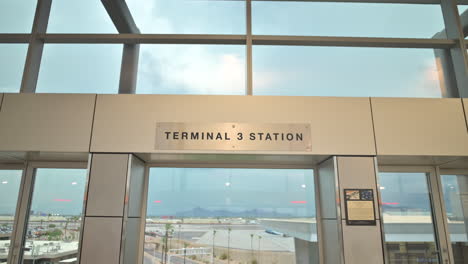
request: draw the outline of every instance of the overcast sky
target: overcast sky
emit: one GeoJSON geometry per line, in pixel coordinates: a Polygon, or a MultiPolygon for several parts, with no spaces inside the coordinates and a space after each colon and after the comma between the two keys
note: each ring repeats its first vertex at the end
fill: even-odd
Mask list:
{"type": "MultiPolygon", "coordinates": [[[[320,47],[253,46],[254,94],[287,95],[441,97],[439,79],[433,49],[401,49],[320,47]]],[[[252,8],[253,34],[337,36],[430,38],[444,27],[440,5],[277,2],[253,1],[252,8]]],[[[141,45],[137,93],[245,94],[245,47],[241,45],[141,45]]],[[[37,91],[45,92],[116,93],[118,88],[122,45],[48,44],[44,50],[37,91]]],[[[141,33],[237,34],[245,34],[245,5],[242,1],[182,0],[126,0],[141,33]]],[[[48,29],[48,33],[117,33],[100,0],[54,0],[48,29]]],[[[0,50],[0,92],[15,92],[19,90],[27,45],[2,44],[0,50]]],[[[35,0],[1,0],[0,5],[0,33],[24,33],[30,31],[35,7],[35,0]]]]}

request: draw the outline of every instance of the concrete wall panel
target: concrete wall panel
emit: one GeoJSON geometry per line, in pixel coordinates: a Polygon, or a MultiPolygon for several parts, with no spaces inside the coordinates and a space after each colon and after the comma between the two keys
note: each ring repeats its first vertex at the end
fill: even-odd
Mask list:
{"type": "Polygon", "coordinates": [[[460,99],[395,98],[371,98],[378,155],[431,155],[438,156],[450,155],[459,156],[468,155],[468,137],[462,105],[460,99]]]}
{"type": "Polygon", "coordinates": [[[360,264],[364,263],[383,264],[383,252],[381,240],[380,221],[377,221],[377,226],[347,226],[345,221],[343,220],[342,224],[343,228],[343,234],[344,254],[346,260],[346,264],[360,264]]]}
{"type": "Polygon", "coordinates": [[[371,118],[370,103],[368,98],[312,97],[248,96],[207,96],[185,95],[98,95],[91,151],[98,152],[140,152],[155,153],[155,132],[156,122],[237,122],[268,123],[310,123],[312,136],[312,150],[309,154],[343,154],[370,155],[375,154],[375,146],[371,118]]]}
{"type": "Polygon", "coordinates": [[[114,264],[119,263],[121,242],[122,222],[122,218],[112,218],[90,217],[85,217],[85,225],[82,244],[81,259],[80,264],[114,264]]]}
{"type": "Polygon", "coordinates": [[[360,189],[372,189],[374,192],[375,215],[378,220],[379,218],[379,212],[376,185],[375,171],[374,160],[372,157],[338,157],[337,160],[338,165],[339,185],[340,183],[341,206],[342,218],[345,219],[344,191],[344,189],[351,189],[355,188],[360,189]]]}
{"type": "Polygon", "coordinates": [[[93,115],[95,99],[95,95],[59,94],[5,94],[0,114],[0,151],[43,151],[66,152],[88,152],[89,148],[93,115]]]}
{"type": "Polygon", "coordinates": [[[128,159],[129,155],[123,154],[94,154],[91,166],[91,171],[89,183],[89,188],[87,201],[86,216],[123,216],[127,174],[128,164],[128,159]]]}

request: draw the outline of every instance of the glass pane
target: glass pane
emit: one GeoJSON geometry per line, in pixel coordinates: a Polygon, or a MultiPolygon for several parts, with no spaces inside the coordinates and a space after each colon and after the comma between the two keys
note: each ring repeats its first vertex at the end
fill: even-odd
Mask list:
{"type": "Polygon", "coordinates": [[[113,23],[103,5],[101,1],[93,0],[65,1],[67,0],[53,0],[47,31],[49,33],[118,33],[113,23]]]}
{"type": "Polygon", "coordinates": [[[138,74],[137,93],[166,94],[208,94],[241,95],[245,94],[245,47],[234,45],[141,45],[138,74]]]}
{"type": "Polygon", "coordinates": [[[27,53],[28,45],[26,44],[0,44],[0,93],[7,92],[14,93],[19,92],[27,53]]]}
{"type": "Polygon", "coordinates": [[[8,257],[10,246],[11,246],[10,241],[11,237],[18,198],[19,189],[21,182],[22,170],[0,170],[0,263],[6,263],[8,257]]]}
{"type": "MultiPolygon", "coordinates": [[[[458,5],[459,14],[462,15],[464,14],[467,18],[468,16],[468,5],[458,5]]],[[[465,39],[468,39],[468,32],[465,31],[465,39]]]]}
{"type": "Polygon", "coordinates": [[[150,172],[145,235],[145,264],[161,263],[162,259],[168,259],[167,263],[204,263],[227,263],[228,258],[234,263],[274,263],[289,264],[296,263],[295,255],[307,252],[314,258],[311,264],[318,263],[318,253],[314,190],[313,170],[259,169],[169,168],[152,168],[150,172]],[[296,253],[295,243],[302,243],[301,251],[296,253]]]}
{"type": "Polygon", "coordinates": [[[221,1],[209,0],[126,0],[127,3],[137,25],[142,33],[191,34],[244,34],[246,29],[245,22],[245,1],[229,0],[221,1]]]}
{"type": "Polygon", "coordinates": [[[442,97],[437,60],[434,56],[434,50],[426,49],[370,48],[338,47],[308,47],[286,46],[253,46],[253,92],[257,95],[335,96],[412,97],[442,97]]]}
{"type": "Polygon", "coordinates": [[[36,8],[37,0],[0,0],[0,33],[29,33],[31,32],[36,8]]]}
{"type": "Polygon", "coordinates": [[[27,228],[26,241],[24,246],[23,263],[43,263],[58,264],[60,261],[73,259],[77,257],[78,247],[81,228],[81,222],[86,181],[86,169],[37,169],[36,173],[32,200],[27,228]]]}
{"type": "Polygon", "coordinates": [[[273,1],[252,1],[252,26],[253,34],[266,35],[300,35],[333,36],[375,37],[431,38],[445,28],[440,5],[389,4],[367,3],[329,3],[299,2],[287,1],[283,2],[273,1]]]}
{"type": "Polygon", "coordinates": [[[442,175],[442,186],[446,211],[448,219],[448,226],[455,264],[463,264],[468,263],[468,195],[468,175],[442,175]]]}
{"type": "Polygon", "coordinates": [[[117,93],[119,84],[121,62],[123,45],[101,44],[46,44],[44,48],[37,87],[37,93],[117,93]]]}
{"type": "Polygon", "coordinates": [[[383,220],[385,236],[386,255],[388,264],[395,264],[406,263],[410,264],[423,263],[427,264],[432,263],[439,263],[438,248],[435,237],[432,209],[428,187],[427,178],[426,173],[379,173],[380,188],[382,203],[383,220]]]}

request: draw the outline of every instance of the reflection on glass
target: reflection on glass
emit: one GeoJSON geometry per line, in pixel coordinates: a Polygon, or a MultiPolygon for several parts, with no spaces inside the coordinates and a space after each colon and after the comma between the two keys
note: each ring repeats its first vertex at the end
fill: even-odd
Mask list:
{"type": "MultiPolygon", "coordinates": [[[[252,26],[253,34],[264,35],[304,35],[327,36],[374,37],[430,38],[444,29],[444,22],[440,5],[418,4],[393,4],[371,3],[324,3],[295,1],[252,1],[252,26]]],[[[443,34],[440,38],[447,38],[443,34]]]]}
{"type": "Polygon", "coordinates": [[[70,1],[62,0],[57,1],[52,1],[52,5],[47,30],[48,33],[118,33],[113,23],[103,5],[101,1],[91,0],[70,1]],[[85,15],[86,19],[82,19],[85,15]]]}
{"type": "Polygon", "coordinates": [[[144,264],[162,263],[163,259],[170,263],[227,263],[228,258],[233,263],[274,263],[283,264],[296,263],[296,258],[311,252],[314,259],[311,264],[316,263],[318,254],[315,211],[313,170],[263,169],[218,169],[196,168],[151,168],[150,173],[145,235],[144,264]],[[298,248],[294,247],[299,243],[303,246],[298,248]]]}
{"type": "Polygon", "coordinates": [[[138,73],[137,93],[148,94],[210,94],[233,95],[245,95],[245,47],[237,45],[141,45],[138,73]]]}
{"type": "Polygon", "coordinates": [[[46,44],[44,48],[37,87],[37,93],[117,93],[120,75],[120,69],[122,57],[122,45],[100,44],[46,44]]]}
{"type": "Polygon", "coordinates": [[[245,1],[229,0],[220,1],[206,0],[127,0],[127,4],[137,25],[142,33],[186,34],[244,34],[246,29],[245,22],[245,1]]]}
{"type": "Polygon", "coordinates": [[[28,46],[25,44],[0,44],[0,93],[12,93],[19,92],[21,84],[22,77],[26,56],[28,46]]]}
{"type": "Polygon", "coordinates": [[[9,254],[11,234],[12,234],[14,220],[18,197],[19,187],[20,187],[22,171],[20,170],[0,170],[0,263],[6,263],[9,254]]]}
{"type": "Polygon", "coordinates": [[[434,50],[428,49],[372,48],[337,47],[308,47],[286,46],[253,46],[253,94],[259,95],[327,96],[396,97],[442,97],[442,93],[439,76],[438,60],[434,55],[434,50]]]}
{"type": "Polygon", "coordinates": [[[448,226],[455,264],[463,264],[468,263],[468,207],[468,175],[442,175],[442,186],[446,211],[448,219],[448,226]]]}
{"type": "Polygon", "coordinates": [[[33,21],[36,8],[37,0],[0,0],[0,33],[30,33],[32,28],[33,21]]]}
{"type": "Polygon", "coordinates": [[[35,178],[33,194],[27,228],[26,240],[23,250],[23,264],[30,263],[40,263],[57,264],[62,261],[68,260],[71,263],[75,263],[77,255],[80,232],[83,203],[86,180],[86,169],[37,169],[35,178]]]}
{"type": "Polygon", "coordinates": [[[438,248],[435,237],[431,205],[427,181],[427,177],[425,173],[379,173],[380,189],[381,193],[383,217],[387,263],[390,264],[415,264],[422,263],[426,264],[439,263],[438,248]]]}

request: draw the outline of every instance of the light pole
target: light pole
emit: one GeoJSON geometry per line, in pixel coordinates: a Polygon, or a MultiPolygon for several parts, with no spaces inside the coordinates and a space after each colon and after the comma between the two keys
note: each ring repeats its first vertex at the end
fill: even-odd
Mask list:
{"type": "Polygon", "coordinates": [[[211,262],[212,264],[214,263],[215,251],[215,240],[216,230],[213,230],[213,240],[212,251],[212,255],[211,262]]]}
{"type": "Polygon", "coordinates": [[[230,263],[230,234],[232,229],[229,227],[228,230],[228,255],[227,253],[228,257],[227,255],[228,260],[228,264],[230,263]]]}

